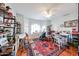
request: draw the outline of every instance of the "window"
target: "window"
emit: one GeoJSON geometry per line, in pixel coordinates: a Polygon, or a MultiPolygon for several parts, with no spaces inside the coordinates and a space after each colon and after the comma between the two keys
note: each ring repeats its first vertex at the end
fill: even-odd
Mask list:
{"type": "Polygon", "coordinates": [[[34,25],[31,25],[31,34],[35,33],[33,32],[38,32],[39,34],[40,30],[40,25],[36,24],[32,24],[34,25]]]}
{"type": "Polygon", "coordinates": [[[42,32],[45,31],[46,33],[46,26],[42,26],[42,32]]]}

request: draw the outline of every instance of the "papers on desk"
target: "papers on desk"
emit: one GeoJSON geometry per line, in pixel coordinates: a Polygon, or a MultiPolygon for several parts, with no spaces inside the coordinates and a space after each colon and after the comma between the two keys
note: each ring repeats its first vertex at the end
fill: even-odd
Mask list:
{"type": "Polygon", "coordinates": [[[4,38],[0,38],[0,45],[3,46],[7,44],[8,42],[6,37],[4,38]]]}
{"type": "Polygon", "coordinates": [[[57,43],[63,45],[65,45],[67,42],[67,38],[61,36],[57,36],[57,35],[53,38],[55,38],[57,43]]]}

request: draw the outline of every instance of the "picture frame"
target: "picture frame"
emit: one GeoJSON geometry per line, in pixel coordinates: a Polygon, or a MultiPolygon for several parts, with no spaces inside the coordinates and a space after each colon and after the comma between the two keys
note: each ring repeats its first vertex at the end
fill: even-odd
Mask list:
{"type": "Polygon", "coordinates": [[[70,21],[65,21],[64,23],[64,27],[76,27],[78,24],[78,20],[72,20],[70,21]]]}
{"type": "Polygon", "coordinates": [[[71,21],[65,21],[64,23],[64,27],[71,27],[71,21]]]}
{"type": "Polygon", "coordinates": [[[72,23],[71,26],[74,27],[78,26],[78,20],[72,20],[71,23],[72,23]]]}

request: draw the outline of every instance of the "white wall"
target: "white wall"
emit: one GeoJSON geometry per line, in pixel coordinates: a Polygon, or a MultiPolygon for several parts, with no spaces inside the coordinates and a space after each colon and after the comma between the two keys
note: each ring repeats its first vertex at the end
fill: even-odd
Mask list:
{"type": "Polygon", "coordinates": [[[16,19],[19,23],[20,21],[21,27],[21,31],[23,34],[24,30],[24,19],[23,15],[22,15],[18,13],[16,13],[16,19]]]}
{"type": "Polygon", "coordinates": [[[24,32],[31,34],[31,25],[36,24],[40,25],[41,29],[43,27],[41,26],[46,26],[52,24],[50,22],[52,21],[46,20],[38,20],[30,19],[23,17],[24,16],[18,13],[16,13],[16,17],[17,21],[21,23],[21,30],[22,34],[24,32]]]}
{"type": "Polygon", "coordinates": [[[63,16],[56,18],[55,18],[51,20],[46,21],[48,20],[37,20],[24,18],[24,32],[26,32],[30,34],[31,34],[31,25],[34,24],[39,24],[41,27],[41,29],[43,25],[47,25],[45,26],[52,24],[54,29],[57,30],[62,30],[71,31],[73,29],[71,28],[66,28],[62,27],[61,29],[60,25],[65,23],[63,22],[66,21],[78,19],[78,13],[77,12],[73,12],[73,13],[67,16],[63,16]]]}
{"type": "Polygon", "coordinates": [[[51,23],[53,26],[54,28],[55,26],[56,30],[65,30],[68,31],[66,30],[70,31],[73,29],[71,28],[62,28],[58,27],[62,24],[64,24],[64,21],[66,21],[78,19],[78,11],[76,11],[67,16],[63,16],[56,18],[52,19],[51,22],[51,23]]]}
{"type": "Polygon", "coordinates": [[[29,33],[28,28],[29,30],[29,19],[25,18],[24,19],[24,32],[29,33]]]}

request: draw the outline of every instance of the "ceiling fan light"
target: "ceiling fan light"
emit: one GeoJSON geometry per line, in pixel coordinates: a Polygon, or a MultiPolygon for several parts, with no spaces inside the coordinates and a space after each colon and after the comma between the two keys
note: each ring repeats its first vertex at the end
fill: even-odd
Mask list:
{"type": "Polygon", "coordinates": [[[51,15],[49,14],[47,15],[45,16],[47,17],[51,17],[51,15]]]}
{"type": "Polygon", "coordinates": [[[52,13],[50,12],[44,11],[43,14],[45,17],[51,17],[52,15],[52,13]]]}

